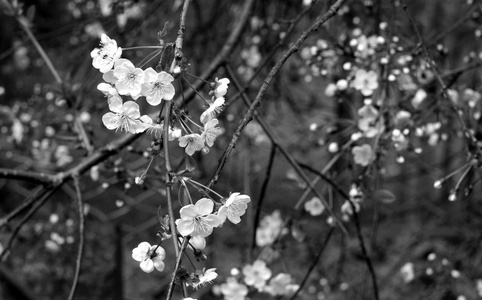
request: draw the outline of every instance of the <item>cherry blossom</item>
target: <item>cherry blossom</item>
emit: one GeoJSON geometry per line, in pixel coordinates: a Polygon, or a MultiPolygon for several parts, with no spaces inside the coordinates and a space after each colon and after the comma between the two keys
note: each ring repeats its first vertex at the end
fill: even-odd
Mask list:
{"type": "Polygon", "coordinates": [[[319,198],[317,197],[313,197],[312,199],[306,202],[305,202],[304,206],[305,210],[311,214],[313,216],[318,216],[322,214],[324,212],[325,208],[323,204],[319,198]]]}
{"type": "Polygon", "coordinates": [[[225,204],[218,209],[218,215],[223,219],[223,223],[226,219],[226,218],[234,224],[238,224],[241,220],[240,217],[246,213],[247,205],[250,201],[250,197],[246,195],[242,195],[239,193],[232,193],[229,197],[225,204]]]}
{"type": "Polygon", "coordinates": [[[209,103],[209,107],[202,113],[200,117],[200,121],[204,124],[205,124],[211,120],[218,114],[222,111],[225,101],[224,97],[220,97],[209,103]]]}
{"type": "Polygon", "coordinates": [[[132,258],[135,260],[140,262],[140,267],[144,272],[148,273],[153,272],[154,268],[161,272],[165,269],[165,264],[163,261],[165,257],[165,251],[162,247],[154,245],[152,246],[147,242],[142,242],[137,247],[132,250],[132,258]]]}
{"type": "Polygon", "coordinates": [[[248,287],[243,284],[238,282],[235,277],[229,277],[226,279],[226,283],[223,283],[220,287],[221,292],[223,295],[225,300],[245,300],[248,293],[248,287]]]}
{"type": "Polygon", "coordinates": [[[270,269],[266,266],[266,262],[261,260],[257,260],[251,265],[245,265],[242,270],[244,277],[244,281],[247,285],[252,286],[261,291],[266,284],[267,280],[271,277],[272,273],[270,269]]]}
{"type": "Polygon", "coordinates": [[[257,246],[261,247],[272,244],[280,235],[284,233],[283,230],[283,221],[279,210],[275,210],[271,215],[267,215],[261,220],[259,228],[256,231],[256,242],[257,246]]]}
{"type": "Polygon", "coordinates": [[[92,64],[94,68],[99,69],[100,72],[105,73],[109,71],[113,68],[114,64],[120,57],[122,53],[122,49],[119,47],[117,47],[117,42],[114,40],[109,38],[106,34],[102,34],[101,37],[101,43],[100,41],[101,48],[95,48],[90,54],[93,59],[92,64]]]}
{"type": "Polygon", "coordinates": [[[145,81],[142,85],[142,95],[146,97],[146,101],[153,106],[159,105],[163,99],[166,100],[172,100],[175,94],[175,89],[171,82],[175,79],[171,75],[163,71],[157,73],[153,68],[148,68],[144,71],[145,77],[145,81]]]}
{"type": "Polygon", "coordinates": [[[221,134],[223,131],[220,127],[216,127],[219,123],[218,119],[213,119],[204,124],[204,128],[202,133],[201,136],[203,141],[210,147],[212,147],[217,136],[221,134]]]}
{"type": "Polygon", "coordinates": [[[143,70],[134,66],[133,63],[126,59],[121,65],[116,65],[114,69],[113,74],[117,80],[114,84],[120,95],[129,95],[135,99],[140,96],[142,89],[142,84],[144,83],[145,75],[143,70]]]}
{"type": "Polygon", "coordinates": [[[279,273],[274,277],[270,279],[269,284],[264,289],[264,291],[272,295],[273,296],[277,296],[288,295],[294,293],[299,287],[300,286],[296,284],[292,284],[292,278],[290,274],[283,273],[279,273]]]}
{"type": "Polygon", "coordinates": [[[352,152],[354,159],[355,163],[365,167],[369,165],[374,159],[375,158],[375,154],[371,146],[367,144],[365,144],[361,146],[357,146],[353,147],[352,152]]]}
{"type": "Polygon", "coordinates": [[[141,117],[138,104],[133,101],[128,101],[122,104],[122,99],[118,96],[113,96],[108,99],[109,107],[112,112],[109,112],[103,115],[102,120],[104,125],[110,130],[119,129],[132,133],[140,133],[146,130],[152,122],[152,120],[146,114],[141,117]]]}
{"type": "Polygon", "coordinates": [[[179,138],[179,146],[181,147],[185,147],[185,152],[190,156],[191,156],[197,151],[201,150],[204,146],[204,141],[200,134],[194,133],[192,134],[185,135],[179,138]]]}
{"type": "Polygon", "coordinates": [[[213,231],[213,227],[217,227],[222,223],[222,219],[218,216],[212,213],[214,207],[214,203],[211,199],[203,198],[196,202],[196,204],[190,204],[181,208],[180,212],[181,218],[175,221],[179,233],[183,236],[189,236],[187,235],[205,237],[210,235],[213,231]]]}
{"type": "Polygon", "coordinates": [[[372,70],[367,72],[366,70],[360,69],[355,72],[355,78],[352,83],[353,87],[361,92],[364,96],[368,96],[372,95],[374,90],[378,89],[378,76],[376,72],[372,70]]]}
{"type": "Polygon", "coordinates": [[[223,78],[218,80],[218,78],[215,78],[214,86],[212,91],[210,91],[210,94],[213,93],[215,98],[218,98],[223,97],[226,95],[228,87],[228,85],[230,82],[230,80],[226,78],[223,78]]]}
{"type": "Polygon", "coordinates": [[[191,278],[192,282],[191,284],[194,289],[197,289],[210,284],[216,279],[218,275],[215,271],[216,271],[216,268],[211,268],[209,269],[200,271],[196,271],[196,273],[191,278]]]}

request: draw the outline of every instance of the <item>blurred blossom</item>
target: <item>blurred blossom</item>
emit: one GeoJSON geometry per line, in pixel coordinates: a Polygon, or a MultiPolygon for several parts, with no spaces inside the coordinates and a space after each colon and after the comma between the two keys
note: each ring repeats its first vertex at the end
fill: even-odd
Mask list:
{"type": "Polygon", "coordinates": [[[220,291],[223,295],[225,300],[245,300],[248,293],[248,289],[245,285],[238,282],[235,277],[229,277],[226,279],[226,283],[221,284],[220,289],[220,291]]]}
{"type": "Polygon", "coordinates": [[[375,154],[372,148],[369,144],[365,144],[361,146],[357,146],[353,147],[352,152],[353,157],[355,164],[358,164],[364,167],[368,166],[375,158],[375,154]]]}
{"type": "Polygon", "coordinates": [[[414,267],[413,263],[409,262],[402,266],[401,270],[400,268],[400,273],[405,283],[409,283],[410,282],[415,278],[414,267]]]}
{"type": "Polygon", "coordinates": [[[98,3],[102,16],[107,17],[105,16],[110,16],[112,13],[113,6],[114,2],[114,0],[98,0],[98,3]]]}
{"type": "Polygon", "coordinates": [[[120,29],[124,29],[129,19],[139,19],[143,17],[144,16],[144,12],[145,4],[142,2],[137,2],[125,7],[124,8],[123,12],[117,15],[116,18],[117,24],[120,29]]]}
{"type": "Polygon", "coordinates": [[[275,210],[271,215],[267,215],[261,220],[260,225],[256,232],[256,243],[258,247],[261,247],[272,244],[283,232],[283,221],[281,217],[281,214],[279,210],[275,210]]]}
{"type": "Polygon", "coordinates": [[[325,208],[321,200],[317,197],[313,197],[312,199],[306,202],[305,202],[304,206],[305,210],[311,214],[313,216],[318,216],[322,214],[325,208]]]}
{"type": "Polygon", "coordinates": [[[86,34],[94,38],[101,38],[102,34],[106,33],[101,23],[97,21],[91,23],[86,25],[84,29],[86,34]]]}
{"type": "Polygon", "coordinates": [[[266,284],[267,280],[270,278],[272,273],[270,269],[266,266],[266,262],[261,260],[257,260],[251,265],[247,265],[243,267],[242,272],[244,276],[244,281],[247,285],[252,286],[261,291],[266,284]]]}
{"type": "Polygon", "coordinates": [[[352,83],[352,85],[355,89],[360,91],[364,96],[368,96],[372,95],[374,91],[378,88],[378,76],[376,72],[372,70],[368,71],[361,69],[360,69],[355,72],[355,77],[352,83]]]}
{"type": "Polygon", "coordinates": [[[292,284],[292,278],[290,274],[282,273],[280,273],[272,278],[269,282],[269,285],[264,288],[264,291],[268,293],[273,296],[277,296],[290,295],[294,293],[299,287],[300,286],[296,284],[292,284]]]}
{"type": "Polygon", "coordinates": [[[427,95],[426,91],[423,89],[418,89],[411,102],[412,106],[416,109],[418,109],[424,100],[426,99],[427,95]]]}

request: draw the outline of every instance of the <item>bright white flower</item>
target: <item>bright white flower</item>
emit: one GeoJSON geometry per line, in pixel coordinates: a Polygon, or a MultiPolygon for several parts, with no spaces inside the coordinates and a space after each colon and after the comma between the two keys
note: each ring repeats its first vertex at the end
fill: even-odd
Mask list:
{"type": "Polygon", "coordinates": [[[196,289],[206,286],[210,284],[216,279],[218,275],[215,271],[216,271],[216,268],[211,268],[206,270],[198,271],[194,274],[195,278],[192,283],[193,288],[196,289]]]}
{"type": "Polygon", "coordinates": [[[197,151],[201,150],[204,146],[204,141],[200,134],[194,133],[192,134],[185,135],[179,138],[179,146],[181,147],[185,147],[185,152],[190,156],[191,156],[197,151]]]}
{"type": "Polygon", "coordinates": [[[148,273],[153,272],[154,268],[161,272],[165,269],[165,265],[163,261],[165,257],[165,251],[162,247],[154,245],[152,246],[147,242],[142,242],[137,247],[132,250],[132,258],[135,260],[140,262],[140,267],[144,272],[148,273]]]}
{"type": "Polygon", "coordinates": [[[400,270],[400,273],[405,283],[408,283],[412,281],[415,277],[414,268],[414,264],[410,262],[407,262],[409,263],[404,264],[400,270]]]}
{"type": "Polygon", "coordinates": [[[246,213],[247,205],[250,201],[250,197],[246,195],[240,195],[240,193],[232,193],[229,197],[225,204],[218,209],[218,215],[223,219],[223,223],[228,218],[232,223],[237,224],[241,221],[240,217],[246,213]]]}
{"type": "Polygon", "coordinates": [[[109,38],[106,34],[101,34],[101,48],[95,48],[90,54],[93,59],[92,63],[93,67],[100,70],[100,72],[105,73],[112,69],[114,65],[115,61],[119,59],[122,53],[122,49],[119,47],[117,47],[117,42],[114,40],[109,38]]]}
{"type": "Polygon", "coordinates": [[[151,105],[155,106],[160,104],[162,100],[172,100],[175,94],[175,89],[171,82],[175,79],[171,75],[163,71],[157,73],[153,68],[148,68],[144,71],[145,77],[144,85],[142,83],[142,95],[146,97],[146,101],[151,105]]]}
{"type": "Polygon", "coordinates": [[[113,71],[113,74],[117,80],[114,84],[120,95],[129,95],[135,99],[141,94],[142,88],[142,84],[144,83],[145,75],[143,70],[134,66],[133,63],[126,59],[121,65],[116,65],[113,71]]]}
{"type": "Polygon", "coordinates": [[[189,236],[187,235],[205,237],[210,235],[213,231],[213,227],[217,227],[222,223],[222,219],[218,216],[212,213],[214,207],[214,203],[211,199],[203,198],[196,202],[196,204],[190,204],[181,208],[180,212],[181,218],[176,220],[176,225],[179,232],[182,236],[189,236]]]}
{"type": "Polygon", "coordinates": [[[224,97],[220,97],[215,99],[212,103],[209,103],[209,107],[202,113],[200,117],[200,121],[204,124],[205,124],[211,120],[218,114],[222,111],[225,101],[224,97]]]}
{"type": "Polygon", "coordinates": [[[230,82],[230,80],[226,78],[223,78],[218,80],[218,78],[215,78],[215,81],[213,89],[210,93],[211,94],[213,93],[215,98],[218,98],[223,97],[226,95],[228,87],[228,85],[230,82]]]}
{"type": "Polygon", "coordinates": [[[223,131],[220,127],[216,127],[219,123],[218,119],[213,119],[204,124],[204,128],[202,133],[201,136],[203,141],[210,147],[212,147],[217,136],[221,134],[223,131]]]}
{"type": "Polygon", "coordinates": [[[353,154],[355,164],[358,164],[365,167],[369,165],[374,159],[375,158],[375,154],[372,148],[369,144],[365,144],[361,146],[357,146],[353,147],[352,152],[352,156],[353,154]]]}
{"type": "Polygon", "coordinates": [[[280,273],[274,277],[269,281],[269,285],[264,288],[264,291],[272,295],[273,296],[277,296],[288,295],[294,293],[299,287],[300,286],[296,284],[292,284],[292,278],[290,274],[282,273],[280,273]]]}
{"type": "Polygon", "coordinates": [[[108,99],[114,96],[118,96],[119,95],[116,89],[110,84],[104,82],[97,85],[97,89],[103,93],[108,99]]]}
{"type": "Polygon", "coordinates": [[[245,300],[248,293],[248,289],[245,285],[238,282],[235,277],[229,277],[226,279],[226,283],[224,283],[220,286],[220,290],[223,295],[225,300],[245,300]]]}
{"type": "Polygon", "coordinates": [[[203,250],[206,246],[206,240],[204,237],[200,236],[192,236],[189,242],[191,246],[198,250],[203,250]]]}
{"type": "Polygon", "coordinates": [[[122,104],[122,99],[118,96],[113,96],[108,99],[109,107],[112,112],[109,112],[103,115],[102,120],[104,125],[110,130],[116,129],[120,129],[134,134],[142,132],[146,130],[153,121],[146,115],[141,117],[138,104],[133,101],[128,101],[122,104]]]}
{"type": "Polygon", "coordinates": [[[355,79],[354,79],[352,84],[355,89],[360,90],[360,91],[364,96],[368,96],[372,95],[374,90],[378,89],[378,76],[376,72],[372,70],[367,72],[367,71],[362,69],[358,69],[355,73],[355,79]]]}
{"type": "Polygon", "coordinates": [[[318,216],[322,214],[324,212],[325,208],[323,204],[319,198],[317,197],[313,197],[312,199],[306,202],[305,202],[304,206],[305,210],[311,214],[313,216],[318,216]]]}
{"type": "Polygon", "coordinates": [[[266,262],[260,260],[256,260],[252,265],[248,265],[244,266],[242,270],[244,277],[244,281],[247,285],[252,286],[259,290],[260,290],[266,285],[266,281],[271,277],[272,273],[270,269],[266,266],[266,262]]]}

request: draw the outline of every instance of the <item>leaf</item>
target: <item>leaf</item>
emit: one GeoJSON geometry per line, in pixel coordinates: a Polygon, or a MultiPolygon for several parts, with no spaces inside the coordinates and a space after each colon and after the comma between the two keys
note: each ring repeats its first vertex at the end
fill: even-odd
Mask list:
{"type": "Polygon", "coordinates": [[[375,200],[382,202],[387,204],[392,203],[396,200],[396,196],[390,191],[387,189],[380,189],[375,192],[374,195],[375,200]]]}

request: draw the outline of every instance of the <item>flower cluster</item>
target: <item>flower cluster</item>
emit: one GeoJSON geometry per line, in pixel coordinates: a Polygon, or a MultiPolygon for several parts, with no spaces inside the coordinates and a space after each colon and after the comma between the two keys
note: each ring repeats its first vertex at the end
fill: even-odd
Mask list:
{"type": "Polygon", "coordinates": [[[230,276],[226,278],[226,282],[220,285],[217,290],[219,294],[222,294],[225,300],[242,300],[246,299],[251,287],[256,291],[260,293],[266,293],[272,296],[288,296],[294,293],[299,287],[299,285],[293,283],[293,279],[290,274],[284,273],[280,273],[274,276],[272,270],[267,265],[265,261],[257,259],[253,264],[245,265],[240,273],[237,269],[233,269],[230,276]],[[241,273],[244,278],[241,279],[241,273]]]}
{"type": "MultiPolygon", "coordinates": [[[[161,138],[165,122],[156,123],[147,115],[141,115],[139,105],[136,101],[143,96],[150,106],[158,106],[164,101],[171,101],[175,95],[175,89],[173,85],[174,77],[165,71],[156,72],[153,68],[149,67],[144,70],[135,66],[129,59],[121,58],[122,49],[117,46],[117,42],[102,33],[100,47],[91,51],[92,65],[102,73],[105,82],[99,84],[97,88],[104,93],[107,99],[110,112],[103,115],[102,120],[104,125],[110,130],[120,130],[136,134],[146,131],[156,138],[161,138]],[[130,97],[130,100],[124,102],[123,97],[130,97]]],[[[200,129],[198,133],[193,132],[184,122],[179,126],[186,132],[183,136],[181,129],[169,126],[169,140],[178,139],[179,146],[185,148],[186,154],[193,155],[196,151],[205,150],[213,146],[215,140],[223,131],[219,126],[219,122],[215,117],[222,111],[225,101],[224,97],[228,89],[229,79],[225,78],[220,79],[216,78],[211,86],[213,97],[206,110],[202,113],[200,118],[202,126],[198,125],[200,129]]]]}

